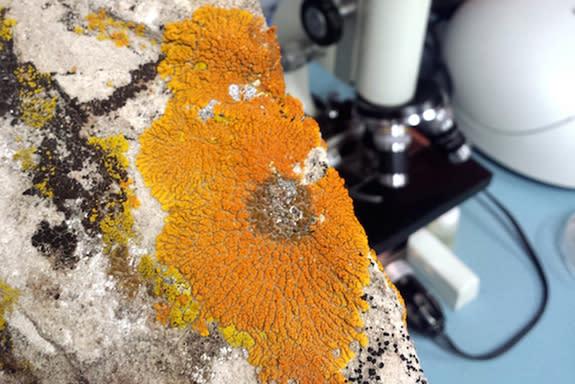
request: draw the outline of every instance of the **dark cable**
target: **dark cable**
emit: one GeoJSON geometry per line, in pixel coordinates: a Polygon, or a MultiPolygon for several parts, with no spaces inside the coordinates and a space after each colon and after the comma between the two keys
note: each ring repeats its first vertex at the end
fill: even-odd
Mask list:
{"type": "Polygon", "coordinates": [[[502,212],[512,225],[516,231],[529,258],[533,264],[536,270],[542,286],[542,296],[537,310],[530,320],[515,334],[508,340],[499,346],[488,352],[477,354],[469,353],[459,348],[449,336],[444,332],[439,333],[434,340],[443,347],[461,357],[474,360],[488,360],[499,356],[508,351],[514,346],[537,324],[544,312],[548,302],[549,292],[549,284],[542,266],[531,244],[520,225],[507,208],[500,202],[488,191],[483,191],[488,199],[502,212]]]}

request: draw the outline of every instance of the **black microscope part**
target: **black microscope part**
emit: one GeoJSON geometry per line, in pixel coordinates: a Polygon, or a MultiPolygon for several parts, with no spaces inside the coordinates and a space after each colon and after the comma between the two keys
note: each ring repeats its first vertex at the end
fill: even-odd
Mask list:
{"type": "Polygon", "coordinates": [[[318,45],[323,46],[327,46],[338,42],[342,36],[344,22],[336,5],[330,0],[305,0],[301,6],[300,12],[301,22],[309,38],[318,45]]]}
{"type": "Polygon", "coordinates": [[[378,151],[379,163],[379,169],[380,173],[385,174],[408,174],[408,156],[404,152],[382,151],[378,151]]]}
{"type": "Polygon", "coordinates": [[[407,321],[409,329],[417,332],[426,336],[435,337],[443,333],[445,324],[445,320],[443,312],[438,302],[423,286],[415,277],[413,274],[406,274],[393,283],[400,292],[405,302],[407,314],[407,321]]]}

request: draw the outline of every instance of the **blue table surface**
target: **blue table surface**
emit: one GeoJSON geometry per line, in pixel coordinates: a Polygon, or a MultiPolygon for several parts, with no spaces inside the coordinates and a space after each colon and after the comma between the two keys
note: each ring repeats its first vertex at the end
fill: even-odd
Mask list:
{"type": "MultiPolygon", "coordinates": [[[[532,331],[509,352],[491,361],[469,361],[455,356],[439,348],[430,340],[422,336],[412,335],[424,369],[431,383],[522,383],[575,383],[575,278],[566,268],[559,249],[560,234],[569,215],[575,211],[575,191],[548,186],[525,178],[495,164],[486,158],[478,155],[474,157],[494,173],[494,178],[488,190],[510,210],[522,226],[537,253],[549,280],[550,294],[546,312],[532,331]]],[[[481,194],[461,204],[461,219],[455,246],[455,254],[481,278],[480,293],[476,299],[458,311],[445,310],[447,319],[446,331],[459,346],[469,352],[479,353],[491,349],[503,342],[526,322],[536,310],[541,296],[541,285],[533,267],[507,224],[501,222],[480,203],[481,194]]]]}
{"type": "MultiPolygon", "coordinates": [[[[468,361],[442,349],[429,339],[416,334],[412,334],[424,370],[431,384],[535,383],[575,384],[575,278],[566,268],[559,250],[559,239],[562,228],[569,215],[575,211],[575,191],[548,186],[518,175],[477,154],[473,157],[491,170],[494,176],[488,190],[508,208],[523,227],[542,263],[550,284],[549,304],[541,320],[529,334],[507,353],[493,360],[485,361],[468,361]]],[[[447,333],[460,348],[472,353],[485,352],[505,341],[521,327],[536,311],[541,295],[541,286],[534,268],[505,221],[501,222],[481,204],[481,194],[461,204],[461,218],[455,245],[455,254],[480,277],[481,287],[478,297],[458,311],[452,311],[444,305],[447,333]]],[[[319,97],[335,92],[343,99],[353,97],[353,89],[335,79],[315,63],[310,68],[310,87],[319,97]]]]}

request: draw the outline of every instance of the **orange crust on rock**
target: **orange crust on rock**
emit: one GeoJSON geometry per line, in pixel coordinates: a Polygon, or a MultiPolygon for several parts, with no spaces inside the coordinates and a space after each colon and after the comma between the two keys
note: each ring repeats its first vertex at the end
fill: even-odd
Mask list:
{"type": "Polygon", "coordinates": [[[152,193],[169,213],[163,230],[157,239],[156,259],[162,264],[177,268],[190,283],[193,298],[200,304],[199,314],[190,323],[205,336],[210,322],[216,322],[219,328],[241,333],[251,364],[261,368],[260,377],[263,383],[287,383],[291,378],[299,383],[343,383],[344,378],[340,371],[353,356],[349,343],[356,341],[365,346],[368,340],[362,331],[361,311],[367,310],[367,304],[362,298],[364,286],[369,283],[367,238],[353,211],[353,207],[342,180],[334,169],[326,169],[324,176],[302,184],[302,175],[294,170],[303,167],[310,151],[318,147],[325,148],[316,121],[305,117],[300,102],[285,94],[279,48],[272,29],[265,29],[263,20],[243,11],[204,7],[194,12],[193,19],[167,25],[163,50],[167,57],[159,66],[159,73],[168,78],[173,95],[162,118],[158,120],[140,137],[141,151],[137,158],[137,165],[152,193]]]}

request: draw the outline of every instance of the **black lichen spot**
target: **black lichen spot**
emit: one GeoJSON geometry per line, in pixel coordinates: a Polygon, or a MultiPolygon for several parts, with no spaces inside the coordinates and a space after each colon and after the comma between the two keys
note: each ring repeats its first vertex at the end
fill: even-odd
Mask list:
{"type": "MultiPolygon", "coordinates": [[[[0,77],[0,116],[4,116],[9,112],[13,113],[18,109],[19,101],[18,81],[15,72],[18,66],[18,61],[14,52],[12,39],[0,41],[2,47],[0,50],[0,77]]],[[[4,8],[0,10],[0,22],[5,19],[5,15],[8,9],[4,8]]]]}
{"type": "Polygon", "coordinates": [[[39,383],[39,380],[34,375],[32,371],[31,366],[28,362],[19,360],[14,354],[14,349],[13,340],[8,328],[0,329],[0,372],[3,372],[0,376],[5,378],[9,382],[25,384],[30,384],[39,383]]]}
{"type": "Polygon", "coordinates": [[[72,10],[72,7],[64,2],[59,3],[63,8],[67,9],[67,11],[63,13],[64,14],[60,17],[59,22],[65,25],[67,30],[69,31],[73,31],[75,26],[81,23],[81,19],[77,13],[72,10]]]}
{"type": "MultiPolygon", "coordinates": [[[[119,184],[128,180],[127,172],[118,164],[111,164],[112,158],[103,149],[88,143],[88,138],[82,130],[88,121],[88,115],[75,100],[66,95],[56,82],[46,81],[43,85],[45,92],[57,95],[58,102],[53,117],[46,121],[41,128],[44,137],[34,153],[38,156],[37,164],[27,171],[32,185],[22,194],[38,196],[52,201],[58,211],[63,213],[65,218],[80,217],[83,229],[73,235],[83,240],[86,237],[95,238],[102,235],[101,220],[123,209],[123,204],[127,199],[126,193],[119,184]]],[[[53,258],[55,268],[74,268],[79,258],[60,246],[54,246],[49,239],[43,237],[41,227],[32,242],[43,248],[43,253],[53,258]]],[[[16,95],[26,86],[15,79],[6,85],[7,90],[16,95]]],[[[14,95],[14,100],[4,107],[9,108],[16,104],[13,110],[14,121],[22,120],[18,110],[18,98],[14,95]]],[[[0,73],[10,73],[14,72],[7,62],[0,62],[0,73]]],[[[27,63],[25,68],[32,68],[33,72],[37,72],[31,63],[27,63]]],[[[16,62],[13,67],[19,68],[24,66],[16,62]]],[[[8,96],[2,100],[9,100],[8,96]]]]}
{"type": "Polygon", "coordinates": [[[82,187],[76,180],[69,178],[68,173],[73,169],[70,162],[70,158],[59,153],[57,139],[45,138],[36,152],[39,156],[39,163],[35,168],[33,174],[32,181],[35,187],[29,190],[26,194],[44,195],[49,194],[56,205],[61,211],[65,211],[64,206],[65,201],[69,199],[76,199],[80,197],[83,191],[82,187]]]}
{"type": "Polygon", "coordinates": [[[75,253],[78,241],[76,236],[68,227],[64,222],[56,226],[52,226],[46,221],[42,221],[32,238],[32,245],[38,249],[41,253],[52,260],[54,269],[71,269],[75,267],[79,260],[75,253]]]}
{"type": "Polygon", "coordinates": [[[128,85],[117,88],[110,97],[104,100],[94,100],[82,105],[82,109],[97,116],[103,115],[121,108],[125,105],[128,100],[141,91],[147,89],[147,83],[155,78],[157,74],[157,66],[160,60],[157,62],[152,62],[141,65],[136,69],[130,72],[131,80],[128,85]]]}

